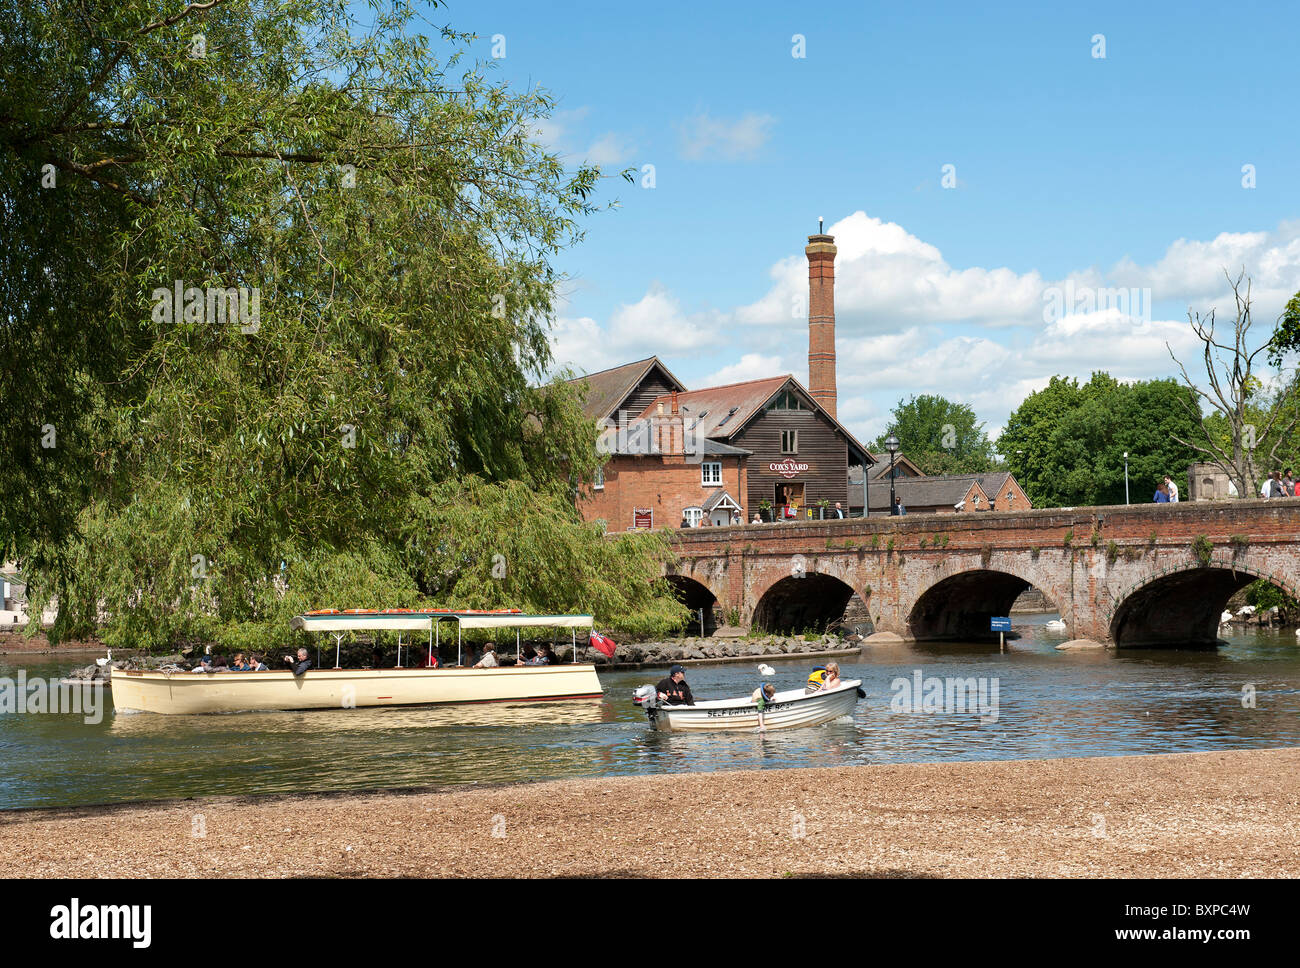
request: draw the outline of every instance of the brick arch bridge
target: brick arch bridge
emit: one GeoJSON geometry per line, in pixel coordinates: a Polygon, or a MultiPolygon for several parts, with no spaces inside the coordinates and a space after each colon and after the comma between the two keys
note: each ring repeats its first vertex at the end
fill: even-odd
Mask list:
{"type": "Polygon", "coordinates": [[[1222,608],[1235,591],[1261,577],[1300,599],[1300,499],[1265,500],[926,515],[691,529],[673,532],[677,561],[665,569],[679,588],[693,588],[701,605],[714,598],[720,618],[796,630],[839,618],[847,605],[850,615],[869,615],[877,630],[920,639],[951,639],[987,636],[989,615],[1005,615],[1017,596],[1032,585],[1058,607],[1071,636],[1128,647],[1214,644],[1222,608]]]}

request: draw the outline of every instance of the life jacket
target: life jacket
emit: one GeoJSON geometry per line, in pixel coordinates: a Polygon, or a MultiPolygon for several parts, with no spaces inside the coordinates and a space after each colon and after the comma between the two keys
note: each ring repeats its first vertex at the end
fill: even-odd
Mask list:
{"type": "Polygon", "coordinates": [[[808,686],[819,689],[824,685],[828,670],[824,667],[815,667],[809,676],[807,682],[808,686]]]}

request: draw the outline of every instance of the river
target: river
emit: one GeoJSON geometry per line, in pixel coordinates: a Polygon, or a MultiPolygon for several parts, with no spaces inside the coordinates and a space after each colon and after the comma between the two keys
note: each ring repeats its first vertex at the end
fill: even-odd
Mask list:
{"type": "MultiPolygon", "coordinates": [[[[1235,632],[1218,651],[1057,652],[1054,647],[1066,637],[1043,628],[1052,615],[1014,616],[1021,638],[1006,645],[919,644],[884,647],[841,663],[843,678],[861,678],[866,694],[852,719],[789,732],[688,735],[653,733],[629,698],[633,687],[664,676],[660,669],[602,674],[604,699],[544,705],[341,710],[183,717],[112,713],[111,702],[97,725],[76,714],[0,714],[0,810],[176,797],[519,782],[572,777],[715,770],[1181,752],[1300,746],[1300,642],[1293,632],[1235,632]],[[936,713],[898,711],[896,679],[912,680],[918,669],[924,677],[974,678],[997,690],[997,710],[936,713]]],[[[692,667],[687,676],[697,698],[719,698],[751,691],[761,679],[755,662],[692,667]]],[[[64,675],[87,658],[0,656],[0,677],[64,675]]],[[[805,678],[812,662],[769,658],[778,688],[793,688],[805,678]]]]}

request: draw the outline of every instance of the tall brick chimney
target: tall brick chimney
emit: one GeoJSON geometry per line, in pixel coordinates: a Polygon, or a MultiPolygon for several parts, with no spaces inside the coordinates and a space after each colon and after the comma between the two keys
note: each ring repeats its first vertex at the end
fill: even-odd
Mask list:
{"type": "Polygon", "coordinates": [[[836,377],[834,286],[834,262],[837,251],[833,236],[819,233],[808,237],[808,244],[805,249],[809,267],[809,390],[815,400],[835,418],[837,398],[836,377]]]}

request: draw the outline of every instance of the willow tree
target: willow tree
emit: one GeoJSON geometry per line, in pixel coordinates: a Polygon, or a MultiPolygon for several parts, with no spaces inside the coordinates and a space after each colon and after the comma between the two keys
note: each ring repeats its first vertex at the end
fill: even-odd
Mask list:
{"type": "MultiPolygon", "coordinates": [[[[422,34],[428,22],[411,2],[374,3],[365,24],[346,0],[213,0],[185,5],[139,0],[108,5],[0,0],[5,83],[0,108],[5,231],[2,296],[4,429],[18,444],[4,475],[0,528],[31,573],[33,595],[60,594],[60,633],[87,631],[103,614],[120,637],[164,642],[270,626],[307,586],[320,604],[386,604],[430,592],[410,551],[413,514],[450,480],[481,478],[498,501],[510,501],[508,482],[522,482],[550,503],[526,508],[555,530],[581,529],[565,484],[595,466],[594,434],[569,393],[537,386],[550,364],[547,324],[555,288],[554,255],[578,239],[601,175],[593,166],[569,170],[531,138],[553,101],[541,90],[514,91],[465,58],[469,38],[446,27],[422,34]],[[343,555],[361,574],[340,582],[328,556],[343,555]],[[369,586],[382,602],[353,598],[369,586]]],[[[655,609],[658,590],[627,568],[610,579],[625,582],[633,607],[655,609]]]]}

